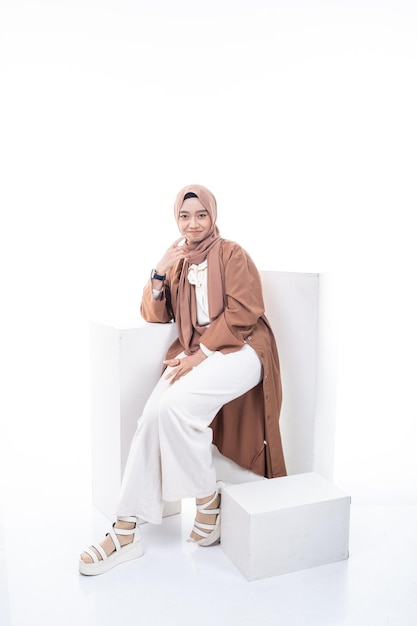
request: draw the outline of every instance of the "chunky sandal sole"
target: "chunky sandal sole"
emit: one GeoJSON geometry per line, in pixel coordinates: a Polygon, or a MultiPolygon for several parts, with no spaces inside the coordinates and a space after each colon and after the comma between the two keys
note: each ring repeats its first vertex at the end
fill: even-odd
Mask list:
{"type": "Polygon", "coordinates": [[[144,552],[141,542],[136,542],[122,547],[120,551],[114,552],[105,560],[101,560],[97,563],[85,563],[81,558],[79,564],[79,570],[82,575],[98,575],[106,572],[116,566],[142,556],[144,552]]]}

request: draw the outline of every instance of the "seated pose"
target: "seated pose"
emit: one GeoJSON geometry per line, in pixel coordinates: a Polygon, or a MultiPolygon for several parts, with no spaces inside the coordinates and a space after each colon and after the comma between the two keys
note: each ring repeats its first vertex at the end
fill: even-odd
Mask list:
{"type": "Polygon", "coordinates": [[[148,322],[166,323],[176,321],[178,337],[167,352],[160,377],[145,406],[132,442],[122,482],[116,522],[103,541],[86,549],[80,556],[79,571],[86,575],[100,574],[123,562],[143,556],[138,518],[157,525],[162,521],[163,502],[176,501],[190,497],[196,498],[196,519],[189,540],[205,547],[220,542],[221,516],[221,494],[212,461],[211,443],[215,443],[221,453],[243,467],[268,478],[286,475],[279,425],[282,394],[278,354],[274,336],[265,314],[260,275],[248,253],[237,243],[221,238],[216,224],[217,208],[215,197],[206,187],[191,185],[182,189],[175,199],[174,212],[181,236],[170,246],[154,269],[143,293],[141,315],[148,322]]]}

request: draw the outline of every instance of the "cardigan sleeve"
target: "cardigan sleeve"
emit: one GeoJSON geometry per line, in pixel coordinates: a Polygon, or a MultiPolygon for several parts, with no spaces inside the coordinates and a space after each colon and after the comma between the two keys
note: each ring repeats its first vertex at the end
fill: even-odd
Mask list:
{"type": "Polygon", "coordinates": [[[259,318],[264,314],[264,307],[260,275],[252,260],[245,250],[236,243],[231,246],[226,246],[223,252],[225,291],[225,297],[226,305],[224,311],[211,323],[202,336],[202,343],[210,350],[218,350],[225,353],[235,351],[241,348],[245,342],[250,336],[258,322],[259,318]]]}
{"type": "Polygon", "coordinates": [[[161,323],[165,323],[170,322],[173,318],[170,305],[169,288],[166,284],[163,291],[162,299],[157,300],[153,297],[152,288],[152,281],[149,279],[143,290],[140,312],[144,320],[148,322],[161,323]]]}

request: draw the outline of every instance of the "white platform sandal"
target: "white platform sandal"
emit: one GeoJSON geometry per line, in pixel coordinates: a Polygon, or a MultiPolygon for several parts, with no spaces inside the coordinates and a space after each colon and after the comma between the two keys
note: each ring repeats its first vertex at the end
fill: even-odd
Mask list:
{"type": "Polygon", "coordinates": [[[123,529],[115,528],[115,522],[109,534],[115,546],[115,550],[108,556],[103,548],[100,544],[93,544],[91,548],[87,548],[83,551],[90,556],[93,562],[88,564],[80,558],[79,565],[79,570],[82,575],[96,575],[104,573],[116,566],[122,563],[141,557],[144,552],[141,539],[140,529],[137,523],[136,517],[124,517],[122,521],[133,522],[137,525],[132,529],[123,529]],[[123,546],[121,546],[117,535],[123,536],[134,535],[133,541],[123,546]],[[101,560],[97,555],[97,552],[101,556],[101,560]]]}
{"type": "Polygon", "coordinates": [[[214,503],[217,497],[221,498],[221,494],[220,483],[218,483],[216,490],[211,498],[206,502],[202,504],[196,504],[197,512],[207,515],[217,515],[215,524],[208,524],[195,520],[193,530],[193,532],[202,538],[197,540],[191,537],[187,540],[203,547],[206,547],[220,543],[221,526],[220,498],[218,507],[210,509],[209,506],[214,503]]]}

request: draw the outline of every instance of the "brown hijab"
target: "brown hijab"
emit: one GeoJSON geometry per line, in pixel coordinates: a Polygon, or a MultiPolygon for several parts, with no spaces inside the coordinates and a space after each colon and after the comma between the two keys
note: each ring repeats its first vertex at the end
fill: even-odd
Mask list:
{"type": "Polygon", "coordinates": [[[207,285],[210,322],[217,318],[223,311],[225,307],[224,280],[224,269],[220,257],[220,249],[221,237],[216,223],[217,215],[217,205],[215,197],[206,187],[199,185],[188,185],[178,192],[174,206],[175,218],[178,224],[180,211],[184,201],[184,196],[188,193],[194,193],[210,216],[212,224],[207,237],[199,243],[189,245],[190,252],[188,259],[184,260],[181,270],[179,281],[178,302],[176,313],[176,320],[180,342],[187,354],[191,354],[198,350],[201,337],[207,327],[200,327],[197,322],[195,287],[188,282],[188,271],[191,264],[199,264],[207,258],[207,285]]]}

